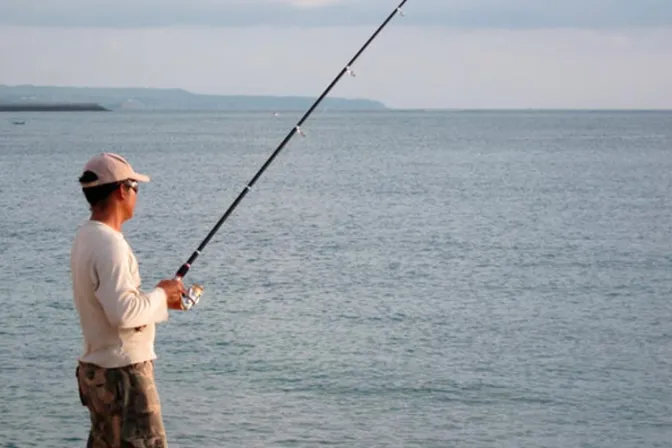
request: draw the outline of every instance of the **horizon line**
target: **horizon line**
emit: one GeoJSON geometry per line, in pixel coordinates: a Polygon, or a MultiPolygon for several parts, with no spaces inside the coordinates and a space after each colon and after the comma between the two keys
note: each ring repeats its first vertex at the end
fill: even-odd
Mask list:
{"type": "MultiPolygon", "coordinates": [[[[353,109],[352,112],[400,112],[407,111],[420,112],[424,111],[441,112],[573,112],[672,112],[672,107],[602,107],[598,106],[584,107],[559,107],[549,106],[545,107],[531,106],[512,107],[508,106],[499,107],[495,106],[473,107],[444,106],[438,107],[427,106],[407,107],[396,107],[388,105],[385,101],[366,97],[354,97],[334,96],[323,99],[336,99],[352,101],[368,101],[382,104],[385,109],[353,109]]],[[[68,88],[77,89],[144,90],[167,91],[180,91],[194,95],[230,97],[290,98],[317,99],[318,95],[292,94],[206,93],[199,92],[181,87],[150,87],[135,85],[115,85],[111,86],[91,85],[77,85],[33,84],[29,83],[21,84],[10,84],[0,83],[0,87],[15,88],[27,87],[32,88],[68,88]]],[[[196,109],[192,111],[214,112],[217,110],[207,109],[196,109]]],[[[144,111],[167,111],[173,109],[145,109],[144,111]]],[[[342,109],[334,112],[344,112],[348,109],[342,109]]],[[[142,108],[135,111],[143,111],[142,108]]]]}

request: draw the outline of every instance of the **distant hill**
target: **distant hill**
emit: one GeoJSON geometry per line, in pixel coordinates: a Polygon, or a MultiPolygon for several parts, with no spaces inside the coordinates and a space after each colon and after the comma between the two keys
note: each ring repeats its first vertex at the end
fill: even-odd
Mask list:
{"type": "MultiPolygon", "coordinates": [[[[101,88],[42,86],[24,85],[12,86],[0,85],[0,107],[37,104],[96,104],[108,110],[136,109],[141,110],[211,110],[252,111],[259,110],[270,111],[305,110],[315,101],[317,97],[283,96],[220,95],[195,94],[182,89],[124,88],[101,88]]],[[[381,110],[387,107],[381,102],[365,99],[353,99],[326,97],[319,106],[334,110],[381,110]]]]}
{"type": "Polygon", "coordinates": [[[52,102],[42,103],[32,102],[4,103],[0,102],[0,112],[67,112],[90,111],[110,111],[95,103],[56,103],[52,102]]]}

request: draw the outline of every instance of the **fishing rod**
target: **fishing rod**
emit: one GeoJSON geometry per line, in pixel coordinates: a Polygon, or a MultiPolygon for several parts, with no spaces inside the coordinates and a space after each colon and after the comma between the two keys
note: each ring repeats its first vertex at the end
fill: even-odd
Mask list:
{"type": "MultiPolygon", "coordinates": [[[[408,0],[402,0],[399,4],[343,68],[290,131],[229,207],[198,247],[176,273],[175,279],[182,279],[186,276],[192,265],[221,226],[251,189],[264,172],[291,139],[297,134],[305,136],[301,129],[303,124],[343,76],[344,74],[355,75],[351,68],[354,63],[370,44],[387,25],[397,13],[403,16],[402,8],[408,0]]],[[[203,286],[194,283],[182,297],[182,309],[188,310],[198,303],[203,291],[203,286]]]]}

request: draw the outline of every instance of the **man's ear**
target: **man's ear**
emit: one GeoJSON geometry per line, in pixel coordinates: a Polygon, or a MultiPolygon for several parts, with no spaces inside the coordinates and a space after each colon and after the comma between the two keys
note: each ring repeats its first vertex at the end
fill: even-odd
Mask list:
{"type": "Polygon", "coordinates": [[[116,197],[121,200],[125,200],[128,196],[130,193],[129,189],[125,188],[122,184],[113,193],[118,196],[116,197]]]}

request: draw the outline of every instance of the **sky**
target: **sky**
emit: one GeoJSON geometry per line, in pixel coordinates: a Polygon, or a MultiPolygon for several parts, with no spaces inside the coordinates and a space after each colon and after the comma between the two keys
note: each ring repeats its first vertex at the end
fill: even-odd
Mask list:
{"type": "MultiPolygon", "coordinates": [[[[592,109],[672,109],[672,0],[408,0],[402,9],[353,66],[356,77],[343,77],[330,96],[374,99],[394,108],[569,108],[592,109]]],[[[388,15],[394,10],[401,0],[0,0],[0,84],[12,85],[23,84],[73,86],[182,88],[196,93],[318,96],[388,15]]]]}

